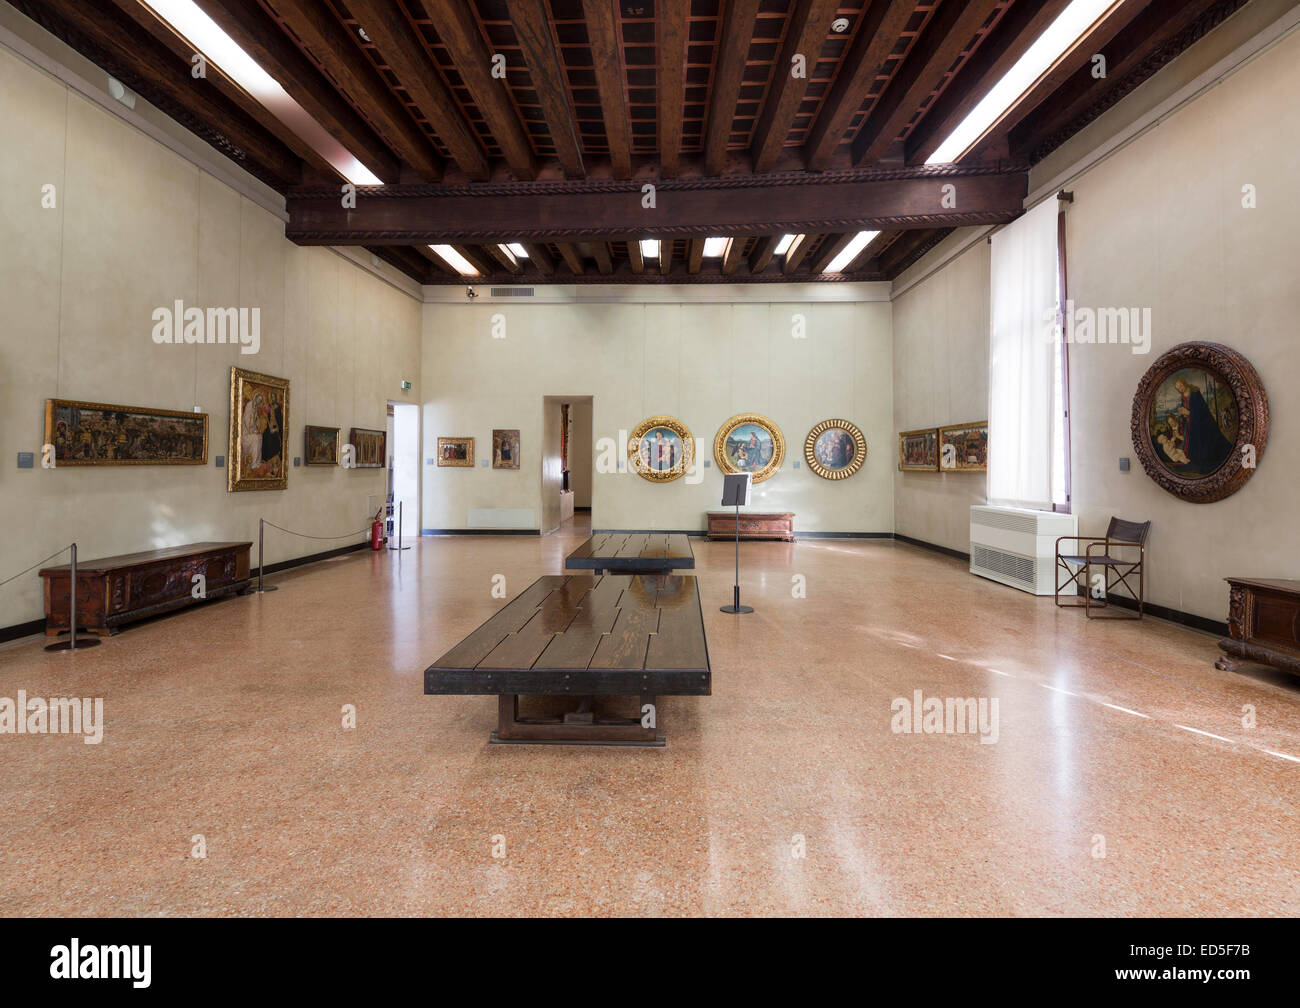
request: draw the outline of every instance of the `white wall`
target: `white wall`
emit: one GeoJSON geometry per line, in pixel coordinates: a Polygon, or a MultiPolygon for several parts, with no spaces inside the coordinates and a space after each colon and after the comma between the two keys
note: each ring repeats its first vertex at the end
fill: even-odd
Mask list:
{"type": "MultiPolygon", "coordinates": [[[[887,302],[771,303],[753,300],[762,292],[737,290],[734,303],[429,303],[424,310],[425,444],[434,445],[439,435],[472,434],[481,452],[494,427],[520,427],[522,463],[519,472],[425,467],[424,529],[467,528],[470,510],[489,507],[536,512],[531,528],[542,528],[538,465],[542,442],[542,396],[593,396],[593,439],[616,438],[649,416],[668,413],[687,424],[711,464],[713,437],[729,416],[746,411],[768,415],[782,428],[787,442],[785,468],[755,489],[754,510],[794,510],[798,531],[891,532],[893,525],[893,437],[890,309],[887,302]],[[869,449],[863,471],[845,481],[822,481],[803,464],[803,443],[809,429],[821,420],[841,417],[860,425],[869,449]],[[491,320],[498,312],[506,318],[506,338],[493,339],[491,320]],[[805,316],[806,338],[792,338],[794,314],[805,316]]],[[[598,528],[704,529],[706,511],[719,505],[721,479],[712,463],[695,483],[652,484],[631,473],[595,473],[592,494],[593,519],[598,528]]]]}
{"type": "MultiPolygon", "coordinates": [[[[290,468],[287,491],[227,493],[225,470],[215,468],[215,457],[227,455],[229,372],[231,364],[291,379],[288,450],[301,456],[303,424],[383,428],[386,401],[403,379],[419,380],[419,303],[327,249],[296,247],[284,239],[281,220],[61,82],[0,46],[0,93],[6,97],[0,123],[0,176],[4,241],[0,243],[0,288],[6,292],[5,322],[0,335],[0,580],[75,539],[83,559],[203,540],[255,540],[259,516],[308,534],[333,535],[363,528],[366,494],[383,494],[383,469],[290,468]],[[196,404],[210,415],[208,466],[134,466],[17,470],[15,453],[40,450],[47,396],[191,411],[196,404]],[[153,344],[151,312],[178,299],[189,305],[261,307],[261,350],[250,356],[231,346],[153,344]],[[56,185],[57,207],[41,208],[42,185],[56,185]]],[[[33,573],[0,590],[0,627],[38,619],[43,613],[40,580],[33,573]]],[[[267,562],[315,553],[331,545],[272,533],[267,540],[267,562]]]]}

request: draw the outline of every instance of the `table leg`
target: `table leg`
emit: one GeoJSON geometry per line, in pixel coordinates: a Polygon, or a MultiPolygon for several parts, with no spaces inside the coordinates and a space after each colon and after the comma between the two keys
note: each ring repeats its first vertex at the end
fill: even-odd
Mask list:
{"type": "MultiPolygon", "coordinates": [[[[499,695],[498,726],[491,736],[490,742],[516,744],[520,743],[664,747],[666,737],[658,729],[661,722],[655,696],[643,695],[634,718],[605,717],[592,713],[590,722],[571,722],[567,717],[531,718],[519,716],[518,695],[499,695]],[[642,709],[647,703],[651,705],[653,717],[650,727],[643,727],[642,709]]],[[[582,705],[590,709],[593,698],[587,697],[582,705]]]]}

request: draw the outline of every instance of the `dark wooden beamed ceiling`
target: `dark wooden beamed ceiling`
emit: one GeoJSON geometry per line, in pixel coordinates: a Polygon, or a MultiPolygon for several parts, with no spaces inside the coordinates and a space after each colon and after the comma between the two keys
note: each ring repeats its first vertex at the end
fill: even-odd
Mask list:
{"type": "Polygon", "coordinates": [[[356,245],[425,284],[467,282],[427,246],[451,244],[481,273],[472,283],[697,283],[893,279],[959,226],[1010,221],[1021,211],[1028,169],[1249,1],[1240,0],[1121,0],[1078,46],[1055,64],[954,166],[925,166],[941,143],[1068,4],[1068,0],[194,0],[382,185],[358,188],[355,209],[341,205],[342,178],[326,159],[215,65],[202,80],[190,75],[193,47],[139,0],[7,0],[15,7],[288,199],[287,237],[302,244],[356,245]],[[824,272],[863,229],[880,232],[837,274],[824,272]],[[704,255],[704,238],[727,238],[721,256],[704,255]],[[1104,79],[1091,73],[1097,52],[1108,60],[1104,79]],[[939,200],[944,184],[956,186],[955,207],[939,200]],[[658,255],[642,254],[642,238],[659,239],[658,255]],[[784,233],[798,236],[782,254],[775,252],[784,233]],[[523,257],[501,249],[519,242],[523,257]]]}

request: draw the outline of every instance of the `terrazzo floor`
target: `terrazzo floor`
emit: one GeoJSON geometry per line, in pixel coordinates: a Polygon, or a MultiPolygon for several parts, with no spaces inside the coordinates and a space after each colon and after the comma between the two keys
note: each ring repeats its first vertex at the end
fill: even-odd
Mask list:
{"type": "Polygon", "coordinates": [[[1261,668],[1234,674],[1215,670],[1216,638],[1159,621],[1101,623],[970,575],[960,561],[884,539],[745,544],[741,592],[756,613],[738,618],[716,611],[731,598],[733,547],[693,539],[713,672],[713,696],[660,699],[666,749],[488,745],[497,712],[494,697],[425,697],[422,670],[505,603],[492,595],[493,575],[505,575],[508,598],[562,562],[588,530],[580,521],[549,537],[425,537],[403,554],[360,552],[275,576],[278,592],[221,600],[134,626],[89,651],[47,654],[36,637],[0,647],[0,695],[103,697],[105,730],[98,746],[69,735],[0,735],[0,913],[7,915],[761,915],[1296,915],[1300,910],[1300,680],[1261,668]],[[997,734],[898,733],[893,701],[922,697],[998,700],[997,734]],[[343,728],[344,705],[356,706],[356,728],[343,728]]]}

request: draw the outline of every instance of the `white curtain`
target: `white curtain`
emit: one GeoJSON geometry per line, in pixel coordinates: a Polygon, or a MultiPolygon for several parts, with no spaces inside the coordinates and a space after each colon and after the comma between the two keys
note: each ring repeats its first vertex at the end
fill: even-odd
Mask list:
{"type": "Polygon", "coordinates": [[[1055,377],[1057,342],[1057,200],[1049,198],[991,237],[991,302],[989,372],[989,433],[987,490],[989,501],[1050,510],[1053,498],[1053,436],[1056,413],[1060,408],[1055,377]]]}

